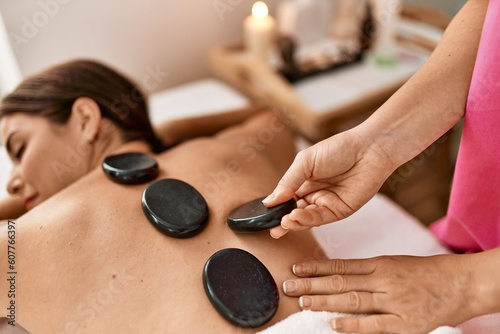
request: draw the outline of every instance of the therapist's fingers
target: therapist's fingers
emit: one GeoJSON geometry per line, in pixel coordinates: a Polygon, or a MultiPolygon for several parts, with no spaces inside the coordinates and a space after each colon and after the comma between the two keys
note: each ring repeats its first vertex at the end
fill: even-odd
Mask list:
{"type": "Polygon", "coordinates": [[[302,218],[305,216],[300,213],[305,210],[304,209],[300,209],[298,208],[293,210],[290,214],[286,215],[282,218],[281,225],[285,230],[299,231],[303,230],[308,229],[315,226],[312,221],[305,220],[304,223],[303,223],[295,218],[298,217],[302,218]]]}
{"type": "Polygon", "coordinates": [[[333,294],[339,294],[351,291],[363,291],[372,292],[376,291],[373,281],[366,279],[366,276],[362,275],[329,275],[331,276],[326,276],[310,278],[294,279],[288,280],[283,283],[283,291],[290,296],[299,296],[312,294],[316,295],[333,294]]]}
{"type": "Polygon", "coordinates": [[[280,238],[290,231],[300,231],[309,229],[313,227],[336,221],[338,218],[328,207],[319,207],[313,204],[308,204],[306,200],[300,199],[297,203],[297,208],[293,210],[290,214],[286,215],[282,218],[281,225],[270,230],[270,232],[272,237],[276,239],[280,238]]]}
{"type": "Polygon", "coordinates": [[[365,275],[373,273],[376,268],[378,262],[374,259],[354,259],[350,260],[338,259],[330,259],[332,260],[312,261],[294,264],[292,269],[295,275],[302,277],[324,276],[331,275],[365,275]]]}
{"type": "MultiPolygon", "coordinates": [[[[364,317],[338,318],[332,320],[332,326],[338,333],[358,333],[362,334],[367,333],[373,334],[384,333],[401,333],[401,328],[405,327],[403,319],[396,315],[388,314],[381,315],[376,315],[364,317]]],[[[410,326],[405,333],[414,333],[419,330],[410,326]]]]}
{"type": "Polygon", "coordinates": [[[326,208],[320,208],[316,207],[312,210],[312,205],[304,209],[298,208],[293,210],[290,214],[286,215],[282,218],[281,225],[270,230],[271,236],[276,239],[280,238],[290,231],[300,231],[309,229],[316,226],[335,221],[332,217],[336,217],[326,208]]]}
{"type": "Polygon", "coordinates": [[[284,227],[278,226],[271,229],[270,230],[270,234],[272,238],[277,239],[281,238],[289,232],[289,230],[282,228],[284,227]]]}
{"type": "Polygon", "coordinates": [[[301,225],[297,222],[290,219],[290,215],[286,215],[282,218],[281,225],[271,229],[270,232],[272,237],[276,239],[277,239],[283,236],[291,230],[296,231],[309,229],[312,227],[308,226],[305,226],[301,225]]]}
{"type": "Polygon", "coordinates": [[[298,223],[297,225],[284,225],[282,220],[282,226],[289,229],[294,230],[301,230],[300,226],[306,226],[311,227],[324,225],[324,224],[333,222],[338,220],[337,216],[327,207],[322,207],[314,205],[310,205],[304,208],[298,208],[294,210],[290,213],[290,219],[298,223]]]}
{"type": "Polygon", "coordinates": [[[380,312],[377,297],[378,294],[374,294],[367,292],[362,292],[352,291],[347,293],[336,295],[307,295],[299,297],[299,304],[302,309],[317,311],[326,311],[348,313],[354,314],[365,313],[376,313],[380,312]]]}

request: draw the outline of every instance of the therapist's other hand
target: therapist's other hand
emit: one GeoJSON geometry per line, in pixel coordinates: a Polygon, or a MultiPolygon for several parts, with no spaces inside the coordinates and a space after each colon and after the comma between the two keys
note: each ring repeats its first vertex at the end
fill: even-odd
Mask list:
{"type": "Polygon", "coordinates": [[[314,145],[309,148],[298,153],[291,166],[282,178],[273,192],[262,202],[269,207],[274,206],[284,202],[293,197],[298,198],[297,208],[283,218],[280,226],[271,229],[271,235],[275,238],[279,238],[291,230],[295,231],[302,230],[339,220],[351,215],[373,197],[383,183],[396,168],[389,157],[372,142],[364,139],[354,129],[336,135],[314,145]]]}
{"type": "Polygon", "coordinates": [[[427,333],[433,329],[443,325],[456,325],[476,315],[473,309],[478,303],[474,300],[472,263],[469,255],[440,255],[429,257],[394,256],[379,257],[370,259],[314,261],[294,265],[293,272],[300,278],[284,281],[283,288],[286,295],[299,297],[299,305],[304,309],[352,313],[373,314],[366,317],[350,318],[339,318],[332,320],[332,326],[337,332],[356,333],[427,333]]]}

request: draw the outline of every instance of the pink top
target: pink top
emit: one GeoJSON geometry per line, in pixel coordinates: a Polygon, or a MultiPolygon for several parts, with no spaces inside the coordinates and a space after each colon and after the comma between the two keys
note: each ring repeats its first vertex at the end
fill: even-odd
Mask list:
{"type": "Polygon", "coordinates": [[[482,34],[466,107],[463,132],[456,166],[447,216],[431,226],[431,230],[446,244],[456,251],[478,251],[490,249],[500,246],[500,87],[500,0],[490,0],[482,34]]]}

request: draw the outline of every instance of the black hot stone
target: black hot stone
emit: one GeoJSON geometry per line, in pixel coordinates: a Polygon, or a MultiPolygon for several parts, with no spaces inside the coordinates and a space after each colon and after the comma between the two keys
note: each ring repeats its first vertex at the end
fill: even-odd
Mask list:
{"type": "Polygon", "coordinates": [[[289,213],[298,206],[293,198],[286,202],[276,206],[268,208],[261,201],[266,197],[261,197],[246,203],[235,209],[228,215],[227,220],[229,227],[236,232],[259,232],[279,225],[283,216],[289,213]]]}
{"type": "Polygon", "coordinates": [[[142,197],[142,206],[145,214],[151,223],[166,235],[177,238],[186,238],[191,237],[201,232],[208,222],[208,207],[206,201],[198,191],[190,185],[180,180],[174,179],[161,179],[148,186],[144,191],[142,197]]]}
{"type": "Polygon", "coordinates": [[[125,153],[106,157],[102,163],[102,167],[106,175],[115,182],[123,184],[135,184],[144,183],[152,180],[157,177],[159,170],[156,160],[150,156],[142,153],[125,153]]]}
{"type": "Polygon", "coordinates": [[[219,251],[211,256],[206,263],[203,272],[203,282],[206,294],[217,311],[226,319],[237,326],[255,328],[263,325],[273,317],[277,310],[279,302],[279,296],[276,284],[268,269],[254,256],[246,251],[234,248],[227,248],[219,251]]]}

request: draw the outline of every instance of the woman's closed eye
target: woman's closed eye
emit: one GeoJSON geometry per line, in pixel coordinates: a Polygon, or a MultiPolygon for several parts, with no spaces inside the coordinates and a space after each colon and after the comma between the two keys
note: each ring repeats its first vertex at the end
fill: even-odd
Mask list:
{"type": "Polygon", "coordinates": [[[23,154],[25,150],[26,145],[24,144],[22,144],[18,149],[14,155],[14,156],[16,159],[17,160],[21,160],[23,154]]]}

